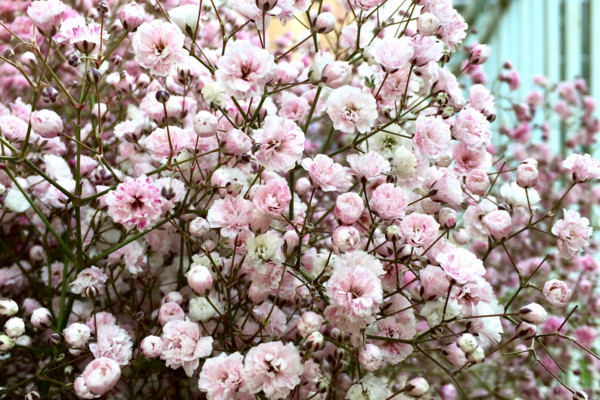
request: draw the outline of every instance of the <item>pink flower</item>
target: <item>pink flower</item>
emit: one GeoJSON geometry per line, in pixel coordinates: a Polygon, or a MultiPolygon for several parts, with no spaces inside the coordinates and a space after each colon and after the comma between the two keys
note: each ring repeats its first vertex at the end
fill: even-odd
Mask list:
{"type": "Polygon", "coordinates": [[[127,365],[131,359],[132,355],[132,340],[128,333],[122,328],[114,324],[106,324],[104,325],[99,325],[96,331],[96,342],[89,345],[91,353],[97,358],[105,357],[113,360],[120,365],[127,365]]]}
{"type": "Polygon", "coordinates": [[[412,37],[411,40],[411,45],[414,51],[411,61],[415,66],[420,67],[432,62],[437,62],[443,56],[444,52],[443,44],[431,36],[424,36],[420,34],[412,37]]]}
{"type": "Polygon", "coordinates": [[[131,2],[121,7],[118,14],[120,22],[125,29],[130,32],[136,31],[139,26],[144,22],[145,14],[144,8],[135,2],[131,2]]]}
{"type": "Polygon", "coordinates": [[[293,168],[296,162],[300,161],[304,148],[305,135],[298,125],[291,120],[274,116],[269,116],[265,118],[262,128],[254,131],[253,138],[260,147],[255,153],[256,158],[260,164],[275,171],[281,171],[286,172],[293,168]]]}
{"type": "Polygon", "coordinates": [[[330,94],[327,100],[327,112],[333,123],[335,129],[352,134],[357,129],[361,134],[370,130],[378,116],[376,101],[372,94],[364,93],[361,89],[351,86],[344,86],[338,89],[334,89],[330,94]]]}
{"type": "Polygon", "coordinates": [[[588,241],[594,230],[589,225],[589,220],[585,217],[581,217],[577,211],[573,210],[564,210],[564,218],[557,221],[552,228],[552,233],[558,237],[558,245],[559,255],[564,258],[575,257],[584,247],[588,245],[588,241]]]}
{"type": "Polygon", "coordinates": [[[389,173],[391,169],[390,162],[377,152],[371,151],[365,154],[352,154],[347,157],[347,161],[350,166],[351,170],[350,172],[360,181],[372,182],[384,175],[389,173]]]}
{"type": "Polygon", "coordinates": [[[224,56],[220,58],[217,64],[217,70],[215,73],[217,80],[225,89],[228,94],[237,98],[243,99],[255,96],[263,93],[264,86],[275,77],[276,68],[273,55],[268,51],[253,45],[246,41],[238,41],[228,45],[224,56]]]}
{"type": "Polygon", "coordinates": [[[0,116],[0,126],[2,131],[2,135],[8,140],[12,142],[20,142],[25,140],[28,128],[28,124],[19,118],[13,115],[8,114],[0,116]]]}
{"type": "Polygon", "coordinates": [[[451,138],[450,126],[444,122],[440,116],[435,117],[420,115],[416,119],[415,132],[413,138],[413,144],[416,150],[421,154],[434,161],[444,154],[448,152],[450,146],[451,138]]]}
{"type": "Polygon", "coordinates": [[[518,185],[524,188],[530,188],[535,186],[538,178],[538,174],[537,161],[530,158],[523,161],[517,168],[516,176],[516,180],[518,185]]]}
{"type": "Polygon", "coordinates": [[[314,186],[317,187],[326,192],[335,191],[347,191],[351,184],[348,179],[347,168],[335,162],[329,157],[323,154],[319,154],[313,159],[307,158],[302,161],[302,166],[308,173],[314,186]]]}
{"type": "Polygon", "coordinates": [[[385,220],[390,220],[402,218],[404,215],[404,209],[407,204],[407,198],[403,189],[395,186],[390,183],[385,183],[376,188],[371,195],[370,204],[374,212],[381,218],[385,220]]]}
{"type": "Polygon", "coordinates": [[[284,346],[280,340],[276,342],[264,343],[250,349],[246,356],[243,373],[246,389],[249,393],[254,394],[263,391],[269,400],[284,399],[301,381],[300,377],[304,370],[298,349],[291,342],[284,346]]]}
{"type": "Polygon", "coordinates": [[[458,142],[453,145],[452,152],[452,157],[455,162],[455,169],[460,174],[466,174],[470,171],[477,169],[483,170],[484,172],[490,169],[491,165],[491,154],[481,149],[472,149],[462,142],[458,142]]]}
{"type": "Polygon", "coordinates": [[[101,293],[104,289],[104,285],[108,278],[106,274],[100,269],[94,266],[81,270],[74,281],[70,283],[71,287],[71,291],[76,294],[80,294],[84,293],[85,289],[89,287],[94,287],[101,293]]]}
{"type": "Polygon", "coordinates": [[[264,185],[258,187],[252,199],[253,203],[257,210],[266,213],[274,215],[279,215],[286,210],[291,199],[291,194],[287,182],[283,179],[274,178],[276,179],[271,179],[264,185]]]}
{"type": "Polygon", "coordinates": [[[490,91],[484,86],[480,84],[472,85],[469,91],[469,106],[479,111],[484,115],[489,118],[491,116],[495,115],[495,111],[494,98],[490,91]]]}
{"type": "Polygon", "coordinates": [[[89,392],[97,397],[101,396],[113,388],[119,380],[121,376],[121,370],[119,365],[113,360],[109,358],[102,357],[94,360],[89,363],[84,370],[82,376],[84,385],[89,392]]]}
{"type": "Polygon", "coordinates": [[[381,282],[377,276],[369,269],[362,266],[357,266],[353,268],[348,268],[340,267],[336,268],[327,283],[327,294],[333,306],[338,306],[351,317],[370,317],[373,313],[377,311],[383,300],[383,294],[381,282]]]}
{"type": "Polygon", "coordinates": [[[206,359],[201,371],[198,385],[200,390],[206,392],[207,400],[231,400],[236,399],[239,391],[244,388],[243,365],[244,357],[238,352],[229,355],[222,353],[217,357],[206,359]]]}
{"type": "Polygon", "coordinates": [[[600,177],[600,164],[588,154],[581,155],[579,154],[572,154],[563,161],[563,168],[572,173],[573,181],[576,182],[586,182],[600,177]]]}
{"type": "Polygon", "coordinates": [[[235,197],[229,196],[223,199],[216,200],[208,211],[207,220],[211,228],[221,228],[221,234],[226,237],[233,237],[241,230],[248,227],[252,219],[252,213],[254,207],[251,201],[245,199],[241,196],[235,197]]]}
{"type": "Polygon", "coordinates": [[[455,282],[455,284],[462,285],[474,280],[478,277],[483,276],[485,269],[481,260],[480,260],[471,252],[463,248],[455,248],[439,254],[436,259],[451,280],[455,282]]]}
{"type": "Polygon", "coordinates": [[[572,292],[566,284],[565,282],[558,280],[554,279],[546,282],[544,286],[543,291],[544,296],[549,303],[554,306],[561,307],[566,306],[569,302],[571,298],[572,292]]]}
{"type": "Polygon", "coordinates": [[[421,270],[419,275],[421,284],[421,297],[427,301],[431,301],[438,297],[445,297],[448,295],[449,283],[445,271],[437,266],[429,265],[421,270]]]}
{"type": "Polygon", "coordinates": [[[497,241],[504,241],[509,235],[511,231],[512,223],[511,216],[507,211],[503,210],[498,210],[490,213],[486,215],[483,219],[487,229],[492,237],[497,241]]]}
{"type": "Polygon", "coordinates": [[[365,207],[363,199],[357,194],[353,192],[343,193],[336,198],[334,213],[335,217],[343,224],[350,225],[357,221],[362,214],[365,207]]]}
{"type": "Polygon", "coordinates": [[[41,34],[47,37],[52,37],[58,32],[66,7],[61,0],[49,0],[45,1],[33,1],[27,9],[27,14],[34,24],[37,27],[41,34]]]}
{"type": "Polygon", "coordinates": [[[170,126],[167,128],[157,128],[145,139],[145,146],[157,160],[165,159],[171,157],[177,157],[185,148],[193,147],[193,143],[191,143],[191,137],[190,132],[182,129],[176,126],[170,126]]]}
{"type": "Polygon", "coordinates": [[[166,361],[166,366],[174,369],[183,368],[187,376],[191,377],[193,373],[199,364],[199,359],[211,355],[213,338],[211,337],[202,337],[200,333],[199,324],[187,321],[171,321],[164,326],[162,338],[163,342],[163,351],[161,355],[161,359],[166,361]]]}
{"type": "Polygon", "coordinates": [[[393,73],[402,67],[406,65],[413,55],[414,50],[412,49],[410,39],[404,36],[400,38],[386,36],[384,39],[376,38],[370,46],[369,46],[371,54],[376,63],[380,65],[385,73],[393,73]]]}
{"type": "Polygon", "coordinates": [[[402,237],[410,246],[417,247],[427,248],[437,239],[439,232],[439,225],[432,216],[418,213],[413,213],[403,218],[400,224],[400,229],[402,237]]]}
{"type": "Polygon", "coordinates": [[[140,344],[140,350],[146,357],[151,359],[160,356],[163,350],[163,343],[161,338],[153,335],[149,335],[142,340],[140,344]]]}
{"type": "Polygon", "coordinates": [[[471,149],[475,149],[483,147],[487,145],[491,137],[491,132],[489,128],[489,123],[482,113],[472,108],[464,108],[458,115],[452,128],[453,136],[458,140],[466,145],[471,149]]]}
{"type": "Polygon", "coordinates": [[[78,50],[85,54],[89,54],[100,45],[100,40],[108,40],[109,36],[105,29],[101,34],[101,25],[93,22],[88,24],[83,17],[78,16],[76,17],[67,19],[63,24],[57,36],[57,42],[60,43],[68,42],[71,44],[78,50]]]}
{"type": "Polygon", "coordinates": [[[171,321],[180,321],[185,319],[185,313],[179,304],[172,302],[163,303],[159,309],[158,316],[158,321],[161,326],[163,326],[167,323],[171,321]]]}
{"type": "MultiPolygon", "coordinates": [[[[389,317],[379,320],[377,323],[379,330],[375,335],[379,337],[406,340],[411,340],[414,336],[416,332],[416,325],[414,317],[411,313],[411,316],[389,317]]],[[[414,350],[410,344],[399,342],[373,339],[373,342],[381,349],[383,360],[393,364],[397,364],[405,360],[414,350]]]]}
{"type": "Polygon", "coordinates": [[[136,61],[143,67],[148,69],[153,73],[159,76],[166,76],[172,73],[178,65],[184,61],[186,57],[186,51],[183,49],[185,37],[179,28],[174,24],[159,20],[154,20],[140,25],[132,40],[133,47],[136,61]]]}
{"type": "Polygon", "coordinates": [[[161,207],[163,202],[159,188],[152,183],[148,177],[142,176],[135,179],[129,177],[122,183],[117,186],[116,190],[109,192],[105,197],[105,202],[108,207],[108,215],[115,221],[122,224],[128,229],[136,228],[143,229],[158,221],[162,213],[161,207]]]}

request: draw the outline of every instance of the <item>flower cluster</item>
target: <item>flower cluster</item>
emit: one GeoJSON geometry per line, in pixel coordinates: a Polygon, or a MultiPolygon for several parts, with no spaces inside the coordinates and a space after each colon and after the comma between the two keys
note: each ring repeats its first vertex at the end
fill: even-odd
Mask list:
{"type": "MultiPolygon", "coordinates": [[[[585,399],[598,393],[600,362],[594,350],[600,304],[595,297],[598,274],[592,218],[600,165],[588,152],[600,127],[584,82],[550,84],[541,76],[523,104],[504,94],[497,109],[482,68],[491,50],[485,45],[463,45],[468,26],[449,0],[412,0],[400,7],[381,0],[340,0],[341,16],[327,2],[300,0],[173,0],[146,2],[35,0],[31,2],[2,2],[0,138],[0,327],[0,398],[205,398],[209,400],[334,400],[386,400],[483,398],[585,399]],[[556,127],[543,110],[553,110],[563,121],[576,121],[577,133],[569,139],[569,154],[555,155],[546,142],[556,127]],[[301,36],[271,37],[269,26],[274,22],[304,27],[301,36]]],[[[519,74],[508,65],[496,78],[510,94],[520,85],[519,74]]]]}

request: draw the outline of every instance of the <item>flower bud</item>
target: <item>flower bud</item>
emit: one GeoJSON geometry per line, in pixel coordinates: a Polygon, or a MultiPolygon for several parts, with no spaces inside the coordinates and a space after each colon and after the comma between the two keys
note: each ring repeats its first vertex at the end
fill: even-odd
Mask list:
{"type": "Polygon", "coordinates": [[[25,400],[39,400],[41,397],[40,393],[36,390],[32,390],[25,395],[25,400]]]}
{"type": "Polygon", "coordinates": [[[106,1],[105,0],[101,0],[97,3],[96,8],[99,14],[104,15],[108,13],[110,9],[106,1]]]}
{"type": "Polygon", "coordinates": [[[81,63],[81,61],[78,55],[76,54],[72,54],[68,57],[67,61],[70,66],[75,67],[79,66],[81,63]]]}
{"type": "Polygon", "coordinates": [[[46,86],[42,91],[42,96],[43,100],[47,103],[50,102],[52,103],[56,101],[59,94],[57,90],[51,86],[46,86]]]}
{"type": "Polygon", "coordinates": [[[51,326],[52,322],[52,318],[51,314],[49,310],[45,308],[38,308],[33,311],[30,321],[32,325],[36,328],[41,329],[45,329],[51,326]]]}
{"type": "Polygon", "coordinates": [[[386,239],[389,241],[395,241],[399,239],[400,237],[400,230],[399,226],[395,225],[391,225],[386,228],[385,236],[386,234],[386,239]]]}
{"type": "Polygon", "coordinates": [[[531,159],[527,159],[517,167],[516,179],[517,183],[520,187],[526,188],[530,188],[535,186],[537,182],[538,176],[537,161],[531,159]]]}
{"type": "Polygon", "coordinates": [[[313,352],[316,351],[323,349],[325,345],[325,340],[323,336],[320,332],[316,331],[314,331],[306,337],[305,342],[305,348],[308,350],[313,352]]]}
{"type": "Polygon", "coordinates": [[[175,291],[172,291],[167,294],[162,300],[162,304],[168,303],[171,302],[181,305],[182,304],[184,299],[183,295],[179,292],[175,291]]]}
{"type": "Polygon", "coordinates": [[[491,51],[489,46],[484,44],[475,44],[471,49],[468,56],[468,60],[469,64],[474,65],[479,65],[485,63],[487,60],[491,51]]]}
{"type": "Polygon", "coordinates": [[[457,391],[454,385],[450,384],[447,384],[442,386],[440,390],[440,394],[441,400],[456,400],[457,396],[457,391]]]}
{"type": "Polygon", "coordinates": [[[443,207],[438,213],[438,222],[442,228],[447,229],[453,228],[456,224],[457,218],[457,213],[454,209],[447,207],[443,207]]]}
{"type": "Polygon", "coordinates": [[[277,5],[278,1],[279,0],[255,0],[256,5],[261,11],[266,12],[270,11],[271,10],[277,5]]]}
{"type": "Polygon", "coordinates": [[[501,242],[507,239],[511,232],[512,222],[510,214],[504,210],[498,210],[490,213],[485,216],[483,220],[487,229],[490,234],[496,241],[501,242]]]}
{"type": "Polygon", "coordinates": [[[101,78],[101,74],[99,70],[95,68],[89,68],[86,72],[86,77],[89,82],[93,84],[98,84],[101,78]]]}
{"type": "Polygon", "coordinates": [[[382,363],[382,353],[379,347],[371,343],[367,343],[360,349],[358,357],[359,361],[361,367],[368,371],[372,372],[377,370],[381,367],[382,363]]]}
{"type": "Polygon", "coordinates": [[[196,29],[198,25],[198,17],[199,9],[198,5],[194,4],[186,4],[174,8],[169,11],[169,16],[171,21],[178,26],[181,31],[191,37],[194,36],[196,29]]]}
{"type": "Polygon", "coordinates": [[[161,89],[157,91],[155,95],[156,99],[158,102],[163,104],[167,103],[170,98],[170,94],[167,90],[163,89],[161,89]]]}
{"type": "Polygon", "coordinates": [[[332,243],[336,251],[343,252],[347,252],[356,250],[360,247],[361,243],[361,236],[359,230],[352,226],[339,226],[333,231],[332,236],[332,243]]]}
{"type": "Polygon", "coordinates": [[[91,334],[90,328],[86,325],[81,323],[73,323],[63,330],[64,337],[66,342],[70,347],[78,349],[83,347],[87,344],[91,334]]]}
{"type": "Polygon", "coordinates": [[[546,282],[544,286],[543,291],[544,296],[549,303],[554,306],[561,307],[566,306],[569,302],[571,298],[572,293],[566,283],[562,281],[553,279],[546,282]]]}
{"type": "Polygon", "coordinates": [[[540,305],[536,303],[531,303],[523,307],[519,310],[518,314],[520,318],[524,321],[532,324],[537,325],[541,324],[546,321],[547,317],[547,313],[545,309],[540,305]]]}
{"type": "Polygon", "coordinates": [[[143,73],[141,74],[140,74],[136,80],[136,86],[142,88],[146,88],[150,83],[150,78],[147,74],[143,73]]]}
{"type": "Polygon", "coordinates": [[[588,395],[585,392],[581,391],[575,391],[573,394],[573,400],[586,400],[588,399],[588,395]]]}
{"type": "Polygon", "coordinates": [[[195,116],[193,120],[193,129],[199,136],[204,137],[210,137],[215,135],[217,130],[218,121],[217,117],[213,114],[207,111],[199,111],[195,116]]]}
{"type": "Polygon", "coordinates": [[[405,386],[404,391],[409,395],[417,398],[421,397],[425,395],[429,389],[429,385],[427,381],[422,377],[417,377],[408,381],[405,386]]]}
{"type": "Polygon", "coordinates": [[[158,357],[162,353],[163,349],[163,342],[161,338],[156,336],[151,335],[144,338],[140,344],[140,348],[142,352],[146,357],[150,359],[158,357]]]}
{"type": "Polygon", "coordinates": [[[436,34],[440,25],[440,21],[434,14],[427,12],[421,14],[418,18],[417,23],[417,31],[420,35],[427,36],[431,36],[436,34]]]}
{"type": "Polygon", "coordinates": [[[207,220],[201,217],[198,217],[191,221],[188,228],[191,235],[195,237],[200,238],[207,234],[209,232],[210,228],[207,220]]]}
{"type": "Polygon", "coordinates": [[[312,188],[312,184],[311,184],[309,179],[305,177],[302,177],[295,182],[295,190],[298,194],[302,196],[308,193],[312,188]]]}
{"type": "Polygon", "coordinates": [[[478,346],[477,340],[476,339],[473,335],[469,333],[465,333],[458,339],[457,343],[460,349],[464,351],[466,353],[470,353],[474,351],[475,351],[478,346]]]}
{"type": "Polygon", "coordinates": [[[472,352],[467,354],[467,359],[472,363],[476,364],[481,363],[484,361],[485,357],[485,353],[484,349],[480,346],[479,346],[472,352]]]}
{"type": "Polygon", "coordinates": [[[213,283],[213,278],[208,268],[203,265],[197,264],[193,264],[190,269],[186,274],[188,284],[193,291],[197,294],[201,296],[206,296],[210,291],[212,287],[213,283]]]}
{"type": "Polygon", "coordinates": [[[56,346],[61,343],[62,339],[60,335],[59,334],[54,332],[55,333],[50,334],[47,341],[48,341],[48,345],[52,347],[56,346]]]}
{"type": "Polygon", "coordinates": [[[321,78],[322,82],[329,87],[334,89],[339,88],[349,83],[352,76],[352,69],[348,62],[342,61],[335,61],[326,65],[322,72],[321,78]]]}
{"type": "Polygon", "coordinates": [[[521,339],[523,340],[527,340],[531,339],[536,336],[537,331],[537,327],[526,322],[521,321],[517,326],[515,329],[515,335],[521,339]]]}
{"type": "Polygon", "coordinates": [[[83,295],[88,298],[93,299],[94,299],[98,296],[99,292],[97,288],[98,287],[91,285],[93,286],[87,286],[84,288],[83,295]]]}
{"type": "Polygon", "coordinates": [[[10,350],[14,347],[15,343],[15,340],[9,336],[5,334],[0,334],[0,352],[5,352],[10,350]]]}
{"type": "Polygon", "coordinates": [[[18,317],[12,317],[6,321],[4,325],[4,330],[7,335],[11,337],[16,338],[24,334],[25,332],[25,325],[23,319],[18,317]]]}
{"type": "Polygon", "coordinates": [[[308,335],[313,332],[320,331],[323,323],[323,317],[316,313],[311,311],[307,311],[302,314],[297,323],[297,328],[300,335],[304,337],[308,335]]]}
{"type": "Polygon", "coordinates": [[[1,300],[0,298],[0,315],[5,316],[11,316],[15,315],[18,311],[18,306],[16,302],[11,299],[6,298],[2,298],[1,300]]]}
{"type": "Polygon", "coordinates": [[[131,2],[121,8],[119,14],[119,18],[124,29],[130,32],[134,32],[144,21],[145,17],[145,12],[143,7],[134,2],[131,2]]]}
{"type": "Polygon", "coordinates": [[[328,12],[323,12],[317,16],[313,21],[313,30],[320,34],[326,34],[332,31],[335,27],[335,17],[332,13],[328,12]]]}

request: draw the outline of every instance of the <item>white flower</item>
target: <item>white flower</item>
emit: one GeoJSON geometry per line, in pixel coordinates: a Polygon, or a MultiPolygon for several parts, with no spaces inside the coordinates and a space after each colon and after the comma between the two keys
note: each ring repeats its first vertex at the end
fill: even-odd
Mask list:
{"type": "Polygon", "coordinates": [[[7,209],[13,212],[17,213],[21,213],[25,211],[31,207],[25,196],[17,189],[9,189],[6,194],[4,200],[4,204],[7,209]]]}
{"type": "Polygon", "coordinates": [[[421,310],[420,314],[426,318],[428,326],[432,328],[438,325],[442,322],[442,313],[445,314],[444,320],[449,320],[459,315],[461,308],[456,299],[449,299],[446,304],[446,298],[439,298],[434,301],[426,302],[421,310]],[[445,307],[445,313],[443,312],[445,307]]]}
{"type": "Polygon", "coordinates": [[[536,190],[529,188],[526,193],[526,189],[522,188],[515,182],[507,183],[501,186],[500,192],[505,201],[514,207],[528,207],[527,194],[529,198],[529,203],[532,207],[540,201],[540,196],[536,190]]]}
{"type": "Polygon", "coordinates": [[[386,400],[390,394],[390,392],[386,385],[381,379],[370,374],[368,374],[355,384],[350,387],[346,395],[346,400],[386,400]]]}
{"type": "Polygon", "coordinates": [[[201,321],[205,322],[209,320],[216,314],[217,310],[212,306],[218,304],[218,300],[211,297],[210,301],[205,297],[197,297],[190,300],[189,305],[189,309],[188,314],[191,320],[195,322],[201,321]]]}
{"type": "Polygon", "coordinates": [[[263,272],[261,266],[264,266],[266,262],[271,261],[275,263],[280,263],[283,258],[281,250],[280,250],[284,240],[270,233],[266,233],[249,239],[247,241],[247,252],[246,259],[253,264],[258,271],[262,273],[263,272]]]}

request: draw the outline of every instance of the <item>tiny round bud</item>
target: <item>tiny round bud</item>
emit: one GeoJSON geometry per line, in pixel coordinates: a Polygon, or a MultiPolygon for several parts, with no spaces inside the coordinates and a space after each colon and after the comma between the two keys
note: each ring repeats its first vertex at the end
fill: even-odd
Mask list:
{"type": "Polygon", "coordinates": [[[302,196],[308,193],[312,188],[312,184],[311,184],[309,179],[305,177],[303,177],[295,181],[295,190],[298,194],[302,196]]]}
{"type": "Polygon", "coordinates": [[[472,352],[467,354],[467,358],[470,362],[475,364],[483,362],[485,358],[485,353],[484,349],[480,346],[479,346],[472,352]]]}
{"type": "Polygon", "coordinates": [[[323,12],[317,16],[313,21],[313,27],[314,31],[320,34],[326,34],[333,31],[335,27],[335,17],[332,13],[328,12],[323,12]]]}
{"type": "Polygon", "coordinates": [[[89,82],[93,84],[97,84],[100,80],[101,78],[101,74],[99,70],[95,68],[89,68],[86,73],[86,77],[89,82]]]}
{"type": "Polygon", "coordinates": [[[15,54],[13,49],[9,48],[8,48],[4,50],[3,55],[5,58],[10,59],[14,58],[15,54]]]}
{"type": "Polygon", "coordinates": [[[517,326],[515,329],[515,335],[521,339],[523,340],[527,340],[531,339],[536,336],[537,331],[537,327],[526,322],[521,321],[517,326]]]}
{"type": "Polygon", "coordinates": [[[38,308],[33,311],[30,321],[32,325],[36,328],[41,329],[45,329],[51,326],[52,322],[52,318],[51,314],[49,310],[45,308],[38,308]]]}
{"type": "Polygon", "coordinates": [[[329,388],[329,382],[325,379],[322,378],[318,380],[317,385],[317,389],[319,393],[323,394],[328,392],[329,388]]]}
{"type": "Polygon", "coordinates": [[[186,274],[188,284],[193,291],[197,294],[201,296],[206,296],[210,291],[212,287],[213,283],[213,278],[209,270],[206,266],[199,264],[192,264],[191,268],[186,274]]]}
{"type": "Polygon", "coordinates": [[[42,96],[46,102],[55,102],[57,99],[59,93],[56,89],[50,86],[46,86],[42,91],[42,96]]]}
{"type": "Polygon", "coordinates": [[[36,390],[32,390],[25,395],[25,400],[37,400],[41,398],[41,397],[40,393],[36,390]]]}
{"type": "Polygon", "coordinates": [[[575,391],[573,394],[573,400],[586,400],[588,399],[588,395],[585,392],[581,391],[575,391]]]}
{"type": "Polygon", "coordinates": [[[315,351],[321,350],[324,348],[325,344],[325,340],[323,336],[320,332],[316,331],[314,331],[307,336],[305,340],[305,348],[310,351],[314,352],[315,351]]]}
{"type": "Polygon", "coordinates": [[[25,332],[25,324],[23,319],[18,317],[12,317],[6,321],[4,325],[4,330],[7,335],[11,337],[16,338],[24,334],[25,332]]]}
{"type": "Polygon", "coordinates": [[[468,56],[468,60],[469,64],[474,65],[479,65],[485,63],[487,60],[491,51],[489,46],[484,44],[475,44],[471,49],[468,56]]]}
{"type": "Polygon", "coordinates": [[[98,290],[96,286],[88,286],[84,288],[84,296],[89,298],[91,299],[95,299],[98,295],[99,294],[98,290]]]}
{"type": "Polygon", "coordinates": [[[140,311],[135,314],[135,318],[137,322],[141,322],[143,321],[145,317],[145,313],[142,311],[140,311]]]}
{"type": "Polygon", "coordinates": [[[454,209],[447,207],[443,207],[438,213],[437,217],[440,224],[442,228],[448,229],[453,228],[456,224],[458,218],[457,213],[454,209]]]}
{"type": "Polygon", "coordinates": [[[140,74],[136,80],[136,85],[141,88],[146,88],[150,83],[150,78],[147,74],[143,73],[141,74],[140,74]]]}
{"type": "Polygon", "coordinates": [[[537,325],[541,324],[545,322],[547,318],[547,313],[545,309],[540,305],[536,303],[531,303],[519,309],[518,315],[522,320],[531,324],[537,325]]]}
{"type": "Polygon", "coordinates": [[[102,1],[99,1],[96,7],[97,10],[99,14],[104,15],[108,13],[109,11],[109,7],[106,1],[104,0],[100,0],[102,1]]]}
{"type": "Polygon", "coordinates": [[[132,2],[120,8],[119,15],[119,19],[124,29],[130,32],[134,31],[144,22],[145,12],[143,7],[134,2],[132,2]]]}
{"type": "Polygon", "coordinates": [[[517,184],[521,187],[526,188],[530,188],[535,186],[537,182],[538,176],[537,161],[533,159],[525,159],[517,168],[516,178],[517,184]]]}
{"type": "Polygon", "coordinates": [[[207,220],[201,217],[197,217],[189,223],[188,229],[190,234],[195,237],[200,238],[207,234],[209,232],[210,228],[207,220]]]}
{"type": "Polygon", "coordinates": [[[267,12],[271,10],[277,5],[278,1],[279,0],[256,0],[255,2],[257,7],[264,12],[267,12]]]}
{"type": "Polygon", "coordinates": [[[61,343],[62,340],[60,335],[57,333],[53,333],[49,335],[48,340],[48,344],[53,347],[61,343]]]}
{"type": "Polygon", "coordinates": [[[386,239],[389,241],[397,241],[400,237],[400,228],[396,225],[391,225],[386,228],[386,239]]]}
{"type": "Polygon", "coordinates": [[[161,193],[162,197],[169,201],[173,199],[174,198],[176,194],[174,189],[170,186],[164,186],[163,188],[162,186],[161,193]]]}
{"type": "Polygon", "coordinates": [[[339,343],[340,342],[342,341],[342,337],[343,337],[341,330],[338,328],[334,328],[332,329],[331,329],[328,336],[333,340],[339,343]]]}
{"type": "Polygon", "coordinates": [[[358,357],[360,366],[367,370],[372,372],[377,370],[381,367],[382,363],[382,359],[383,355],[379,347],[371,343],[367,343],[360,349],[358,357]]]}
{"type": "Polygon", "coordinates": [[[215,135],[217,130],[218,121],[217,117],[213,114],[207,111],[200,111],[194,116],[193,123],[193,129],[199,136],[204,137],[210,137],[215,135]]]}
{"type": "Polygon", "coordinates": [[[67,60],[69,65],[73,67],[76,67],[80,65],[81,63],[81,61],[78,55],[76,54],[71,54],[68,58],[67,60]]]}
{"type": "Polygon", "coordinates": [[[18,311],[19,309],[17,303],[11,299],[7,298],[3,298],[1,299],[0,300],[0,315],[5,316],[11,316],[15,315],[18,311]]]}
{"type": "Polygon", "coordinates": [[[9,336],[5,334],[0,334],[0,352],[4,352],[8,351],[13,348],[15,344],[15,340],[9,336]]]}
{"type": "Polygon", "coordinates": [[[478,346],[477,340],[476,339],[473,335],[469,333],[465,333],[458,339],[457,343],[460,349],[462,350],[466,353],[470,353],[476,350],[478,346]]]}
{"type": "Polygon", "coordinates": [[[155,95],[157,101],[163,104],[165,104],[170,98],[170,94],[167,90],[163,89],[161,89],[157,91],[155,95]]]}
{"type": "Polygon", "coordinates": [[[429,385],[427,381],[422,377],[418,377],[412,379],[407,382],[404,391],[409,395],[417,398],[421,397],[425,395],[429,389],[429,385]]]}

